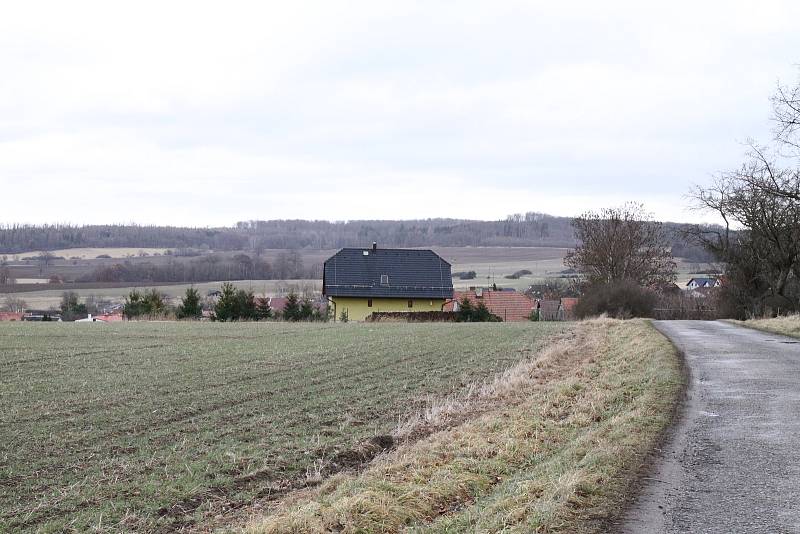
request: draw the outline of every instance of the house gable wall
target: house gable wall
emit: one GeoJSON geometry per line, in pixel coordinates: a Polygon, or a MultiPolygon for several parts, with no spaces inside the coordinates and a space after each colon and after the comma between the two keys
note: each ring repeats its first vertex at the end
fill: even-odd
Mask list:
{"type": "Polygon", "coordinates": [[[372,312],[401,312],[424,311],[441,311],[443,304],[447,301],[444,299],[430,299],[426,298],[412,299],[413,307],[408,308],[408,298],[373,298],[371,308],[368,304],[369,299],[365,298],[349,297],[332,297],[335,306],[336,320],[338,321],[343,310],[347,310],[349,321],[364,321],[372,312]]]}

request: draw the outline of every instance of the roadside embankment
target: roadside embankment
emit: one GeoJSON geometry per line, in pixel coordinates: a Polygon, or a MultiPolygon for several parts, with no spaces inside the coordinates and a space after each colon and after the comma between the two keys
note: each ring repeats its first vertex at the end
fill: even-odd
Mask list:
{"type": "Polygon", "coordinates": [[[742,326],[787,336],[800,338],[800,315],[789,315],[780,317],[765,319],[752,319],[744,321],[730,321],[733,323],[742,326]]]}
{"type": "Polygon", "coordinates": [[[375,459],[363,472],[337,474],[315,488],[295,492],[270,505],[248,524],[248,533],[311,532],[394,532],[407,529],[420,532],[601,532],[620,514],[648,457],[672,419],[683,385],[679,357],[674,347],[645,320],[621,321],[601,319],[579,323],[573,333],[492,380],[472,387],[459,398],[441,400],[416,419],[397,428],[397,436],[414,435],[414,425],[429,424],[441,429],[421,438],[408,440],[392,451],[375,459]]]}

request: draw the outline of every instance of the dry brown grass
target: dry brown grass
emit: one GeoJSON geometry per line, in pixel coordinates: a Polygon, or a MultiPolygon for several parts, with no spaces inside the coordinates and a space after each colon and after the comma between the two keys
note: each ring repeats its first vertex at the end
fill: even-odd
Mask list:
{"type": "Polygon", "coordinates": [[[408,440],[396,450],[376,459],[364,472],[335,475],[315,489],[296,492],[271,507],[267,516],[253,519],[247,529],[250,533],[349,532],[600,532],[620,511],[631,482],[671,418],[683,382],[675,349],[646,322],[601,319],[580,324],[571,337],[564,337],[536,357],[523,361],[491,382],[471,386],[461,395],[430,403],[428,410],[398,427],[395,437],[408,440]],[[415,441],[407,439],[432,430],[432,434],[415,441]]]}
{"type": "Polygon", "coordinates": [[[752,319],[745,321],[730,321],[735,324],[760,330],[792,337],[800,338],[800,315],[795,315],[766,319],[752,319]]]}

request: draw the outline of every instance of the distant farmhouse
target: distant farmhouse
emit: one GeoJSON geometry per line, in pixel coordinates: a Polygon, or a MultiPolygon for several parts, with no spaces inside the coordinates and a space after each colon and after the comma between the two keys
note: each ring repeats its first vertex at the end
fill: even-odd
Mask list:
{"type": "Polygon", "coordinates": [[[701,277],[697,278],[692,278],[687,282],[686,286],[688,290],[692,290],[702,288],[714,288],[721,287],[721,282],[719,278],[713,277],[701,277]]]}
{"type": "Polygon", "coordinates": [[[453,297],[451,265],[431,250],[391,249],[379,249],[374,242],[371,248],[344,248],[325,262],[323,273],[323,294],[332,303],[334,316],[338,319],[345,314],[349,320],[364,321],[372,312],[427,311],[441,311],[446,302],[453,297]]]}

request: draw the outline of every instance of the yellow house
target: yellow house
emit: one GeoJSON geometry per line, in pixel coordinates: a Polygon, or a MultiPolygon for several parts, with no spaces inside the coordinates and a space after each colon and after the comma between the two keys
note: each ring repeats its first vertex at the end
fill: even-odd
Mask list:
{"type": "Polygon", "coordinates": [[[397,249],[379,249],[374,242],[371,248],[344,248],[325,262],[323,272],[323,293],[331,304],[334,316],[338,320],[345,314],[349,320],[362,321],[374,312],[400,312],[441,311],[443,306],[453,295],[451,265],[431,250],[397,249]]]}

